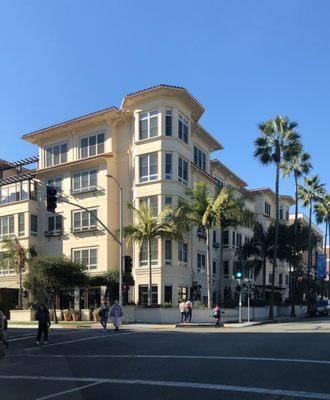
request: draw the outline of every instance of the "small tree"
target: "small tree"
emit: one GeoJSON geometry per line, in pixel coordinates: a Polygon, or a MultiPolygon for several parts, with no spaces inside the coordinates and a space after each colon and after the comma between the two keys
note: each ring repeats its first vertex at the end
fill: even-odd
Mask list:
{"type": "Polygon", "coordinates": [[[19,309],[22,309],[23,298],[22,293],[22,273],[29,260],[37,255],[36,251],[32,246],[28,248],[24,248],[17,238],[16,235],[13,239],[8,237],[2,240],[2,248],[3,252],[0,264],[6,266],[7,263],[14,268],[16,272],[19,276],[19,286],[18,305],[19,309]]]}
{"type": "Polygon", "coordinates": [[[54,317],[56,323],[56,310],[55,297],[61,289],[70,289],[77,286],[87,286],[88,282],[88,278],[86,272],[86,267],[82,264],[75,262],[64,256],[38,256],[30,260],[30,266],[29,271],[24,280],[24,287],[31,292],[33,298],[33,302],[39,304],[43,303],[49,307],[52,302],[54,310],[54,317]]]}

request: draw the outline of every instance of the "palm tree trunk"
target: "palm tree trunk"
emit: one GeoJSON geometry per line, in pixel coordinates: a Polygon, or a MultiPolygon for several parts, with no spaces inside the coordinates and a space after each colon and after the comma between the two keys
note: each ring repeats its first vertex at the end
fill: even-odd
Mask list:
{"type": "Polygon", "coordinates": [[[312,201],[310,198],[309,211],[309,222],[308,243],[308,257],[307,278],[307,311],[308,315],[310,313],[311,299],[310,293],[311,281],[311,276],[312,256],[312,201]]]}
{"type": "Polygon", "coordinates": [[[19,292],[18,305],[20,310],[22,310],[22,265],[23,264],[19,263],[19,292]]]}
{"type": "Polygon", "coordinates": [[[262,284],[262,291],[263,303],[265,306],[266,302],[266,271],[267,261],[266,257],[263,261],[262,270],[262,275],[263,279],[262,284]]]}
{"type": "Polygon", "coordinates": [[[219,297],[218,302],[219,300],[219,305],[222,305],[224,300],[224,288],[223,281],[224,277],[223,262],[223,243],[222,245],[223,237],[223,232],[224,232],[223,228],[221,228],[220,245],[220,272],[219,291],[219,297]]]}
{"type": "MultiPolygon", "coordinates": [[[[324,245],[324,253],[326,260],[327,260],[327,255],[326,251],[327,243],[328,225],[328,219],[326,219],[325,222],[325,228],[324,245]]],[[[323,276],[322,279],[321,299],[323,299],[324,293],[324,282],[325,276],[323,276]]],[[[327,261],[326,262],[326,267],[327,265],[327,261]]]]}
{"type": "Polygon", "coordinates": [[[149,273],[148,292],[148,306],[151,307],[152,305],[152,268],[151,264],[152,262],[151,257],[152,259],[151,250],[151,240],[148,240],[148,259],[149,273]]]}
{"type": "Polygon", "coordinates": [[[206,230],[207,240],[207,261],[206,265],[207,273],[207,286],[208,304],[208,308],[211,308],[212,306],[212,289],[211,270],[211,261],[210,256],[211,258],[210,243],[210,230],[208,229],[206,230]]]}
{"type": "Polygon", "coordinates": [[[295,297],[296,293],[295,294],[296,288],[296,273],[298,265],[297,266],[298,260],[298,253],[297,249],[298,237],[298,204],[299,206],[298,199],[298,177],[296,172],[294,173],[295,187],[295,209],[294,232],[294,236],[295,234],[294,243],[294,257],[295,255],[294,262],[292,272],[290,275],[290,287],[291,297],[290,295],[291,303],[291,311],[290,315],[291,317],[295,317],[296,316],[295,311],[295,305],[296,301],[295,297]]]}
{"type": "Polygon", "coordinates": [[[275,231],[274,250],[273,254],[272,273],[271,295],[270,298],[269,319],[272,320],[274,316],[273,312],[274,300],[275,272],[276,274],[277,260],[277,249],[278,245],[279,227],[279,176],[280,170],[279,163],[277,163],[276,166],[276,172],[275,195],[275,231]]]}

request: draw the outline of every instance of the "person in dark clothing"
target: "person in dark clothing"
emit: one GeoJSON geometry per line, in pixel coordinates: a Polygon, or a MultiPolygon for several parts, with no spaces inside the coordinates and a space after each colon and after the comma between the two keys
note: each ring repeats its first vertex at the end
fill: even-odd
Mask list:
{"type": "Polygon", "coordinates": [[[9,347],[7,339],[7,321],[6,317],[0,308],[0,339],[4,344],[6,347],[7,348],[9,347]]]}
{"type": "Polygon", "coordinates": [[[50,317],[49,312],[45,305],[40,305],[42,306],[39,306],[35,316],[35,318],[38,322],[38,333],[36,339],[36,344],[40,346],[40,341],[43,333],[44,337],[44,344],[47,344],[48,338],[48,330],[51,324],[50,321],[50,317]]]}
{"type": "Polygon", "coordinates": [[[101,324],[104,330],[106,330],[107,326],[107,323],[109,319],[109,310],[110,312],[109,306],[106,300],[105,299],[99,311],[100,321],[101,324]]]}

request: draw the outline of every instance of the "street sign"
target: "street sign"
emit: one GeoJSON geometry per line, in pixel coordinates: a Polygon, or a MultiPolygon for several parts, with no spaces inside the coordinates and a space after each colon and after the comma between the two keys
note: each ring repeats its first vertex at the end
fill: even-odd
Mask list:
{"type": "Polygon", "coordinates": [[[317,254],[317,278],[320,279],[324,279],[326,276],[326,255],[324,254],[317,254]]]}

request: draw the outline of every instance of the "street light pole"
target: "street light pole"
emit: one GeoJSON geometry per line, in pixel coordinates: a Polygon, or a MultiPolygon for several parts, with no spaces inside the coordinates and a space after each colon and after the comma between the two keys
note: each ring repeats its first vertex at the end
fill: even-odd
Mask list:
{"type": "Polygon", "coordinates": [[[120,258],[119,267],[119,304],[123,306],[123,189],[117,179],[110,174],[107,174],[109,175],[105,175],[110,179],[111,179],[117,184],[119,191],[119,248],[119,260],[120,258]]]}

